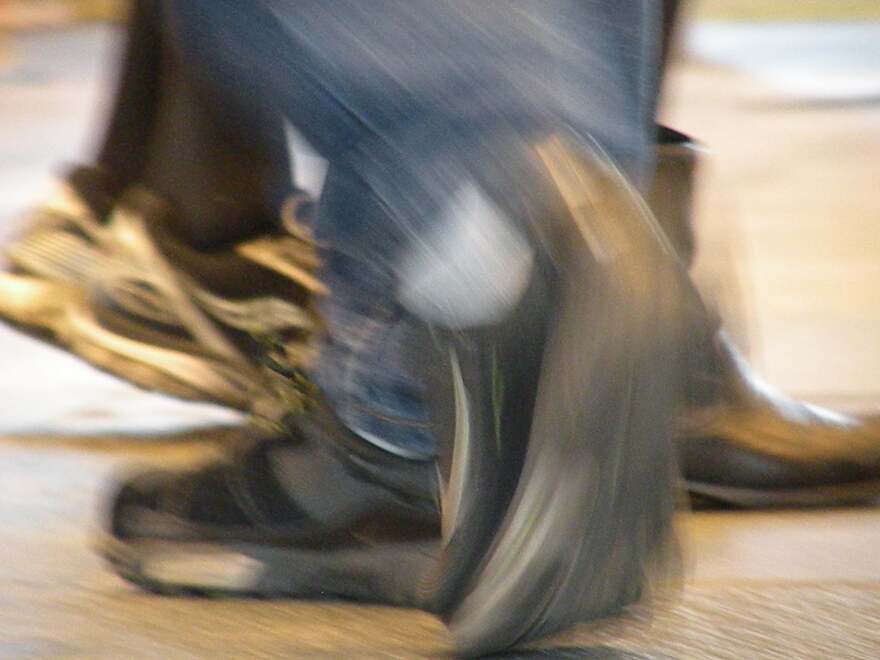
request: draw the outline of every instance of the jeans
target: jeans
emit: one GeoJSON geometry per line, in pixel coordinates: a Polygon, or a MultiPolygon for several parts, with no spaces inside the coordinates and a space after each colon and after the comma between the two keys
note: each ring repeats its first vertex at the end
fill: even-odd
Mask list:
{"type": "MultiPolygon", "coordinates": [[[[638,183],[649,170],[660,55],[660,3],[649,0],[275,0],[168,0],[181,44],[197,67],[227,94],[274,104],[329,164],[315,230],[325,258],[325,277],[332,293],[325,302],[328,332],[315,376],[343,421],[362,437],[399,454],[417,459],[430,459],[437,451],[424,404],[421,380],[411,357],[418,350],[417,323],[400,301],[401,263],[443,221],[447,203],[493,163],[497,167],[511,142],[563,129],[591,135],[638,183]]],[[[498,185],[511,187],[523,183],[512,180],[498,185]]]]}

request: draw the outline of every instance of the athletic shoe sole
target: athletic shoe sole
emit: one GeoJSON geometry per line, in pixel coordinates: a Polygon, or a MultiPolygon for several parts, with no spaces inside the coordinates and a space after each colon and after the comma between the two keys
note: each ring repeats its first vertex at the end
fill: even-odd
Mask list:
{"type": "Polygon", "coordinates": [[[875,502],[880,498],[880,480],[865,481],[846,484],[796,489],[774,490],[735,487],[704,483],[688,480],[686,486],[689,493],[710,502],[723,503],[745,508],[809,508],[845,506],[875,502]]]}
{"type": "Polygon", "coordinates": [[[428,541],[382,544],[319,550],[241,543],[216,543],[150,540],[124,542],[105,533],[96,540],[96,550],[122,578],[142,589],[165,595],[196,595],[210,597],[306,598],[347,599],[388,605],[426,609],[415,588],[419,576],[436,560],[437,543],[428,541]]]}

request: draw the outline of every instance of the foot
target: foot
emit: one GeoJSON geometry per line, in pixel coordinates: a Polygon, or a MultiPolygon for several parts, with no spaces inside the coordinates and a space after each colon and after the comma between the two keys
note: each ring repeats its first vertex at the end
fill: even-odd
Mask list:
{"type": "Polygon", "coordinates": [[[293,198],[283,227],[211,253],[194,252],[169,232],[170,210],[161,200],[143,189],[133,188],[102,218],[85,201],[83,175],[78,170],[58,199],[36,215],[29,230],[7,250],[15,271],[0,275],[0,315],[21,327],[52,339],[99,368],[146,388],[188,399],[203,400],[249,410],[253,401],[277,399],[276,384],[256,363],[263,354],[282,352],[287,362],[301,368],[311,357],[313,350],[310,340],[319,322],[313,300],[323,289],[314,276],[318,263],[312,240],[295,214],[309,202],[304,196],[293,198]]]}
{"type": "MultiPolygon", "coordinates": [[[[495,194],[489,182],[482,190],[515,236],[503,236],[504,245],[526,244],[527,250],[511,249],[510,272],[527,270],[515,305],[473,323],[436,322],[423,316],[436,350],[426,361],[440,429],[446,429],[442,518],[443,544],[439,569],[428,585],[462,655],[490,653],[559,631],[577,622],[606,616],[637,599],[651,567],[661,562],[669,545],[675,481],[672,420],[678,399],[681,269],[662,233],[637,194],[608,160],[586,147],[554,138],[535,148],[525,146],[503,162],[524,164],[518,195],[495,194]]],[[[448,292],[454,277],[436,269],[448,292]]]]}
{"type": "Polygon", "coordinates": [[[159,470],[145,472],[124,480],[112,499],[99,551],[120,576],[141,587],[155,592],[274,597],[350,598],[387,604],[426,607],[417,588],[419,577],[436,558],[438,533],[436,527],[435,472],[434,464],[402,460],[349,435],[325,407],[311,412],[274,434],[251,432],[246,447],[217,462],[189,471],[159,470]]]}
{"type": "Polygon", "coordinates": [[[714,502],[744,507],[827,506],[863,503],[880,498],[880,418],[862,418],[841,414],[790,399],[758,379],[724,334],[719,331],[714,335],[698,367],[689,405],[679,420],[678,447],[682,469],[688,490],[706,504],[714,502]]]}
{"type": "MultiPolygon", "coordinates": [[[[722,504],[746,507],[799,506],[826,506],[862,503],[880,498],[880,418],[845,415],[790,399],[758,379],[719,326],[717,318],[704,307],[694,317],[697,326],[693,335],[697,340],[691,347],[691,379],[686,405],[678,421],[677,451],[685,482],[695,504],[704,505],[722,504]]],[[[650,203],[686,265],[693,261],[695,244],[691,208],[692,194],[700,149],[688,136],[661,127],[657,153],[657,170],[650,203]]]]}

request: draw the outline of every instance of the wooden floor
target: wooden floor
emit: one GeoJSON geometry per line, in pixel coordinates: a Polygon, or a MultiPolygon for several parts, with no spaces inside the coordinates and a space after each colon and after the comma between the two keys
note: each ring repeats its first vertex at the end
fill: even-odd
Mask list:
{"type": "Polygon", "coordinates": [[[880,104],[877,97],[862,99],[792,99],[783,91],[741,74],[717,70],[707,63],[691,62],[672,71],[663,115],[667,122],[698,137],[707,147],[698,204],[703,279],[717,291],[728,312],[728,321],[758,367],[772,384],[799,396],[858,407],[872,407],[880,401],[880,173],[880,104]]]}

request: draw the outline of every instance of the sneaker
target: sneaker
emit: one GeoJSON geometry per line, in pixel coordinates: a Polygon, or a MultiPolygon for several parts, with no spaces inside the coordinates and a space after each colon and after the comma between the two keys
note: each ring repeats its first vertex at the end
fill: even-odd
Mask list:
{"type": "Polygon", "coordinates": [[[285,420],[285,429],[269,434],[253,428],[242,431],[244,438],[237,450],[230,449],[227,458],[194,470],[148,470],[124,480],[112,498],[98,550],[120,576],[139,587],[158,593],[313,598],[340,598],[427,609],[417,588],[419,578],[437,558],[436,468],[432,462],[411,461],[391,455],[351,435],[321,403],[294,419],[285,420]]]}
{"type": "Polygon", "coordinates": [[[64,344],[63,336],[66,328],[66,311],[71,303],[81,298],[89,282],[108,259],[100,243],[111,201],[106,175],[99,168],[77,167],[70,171],[47,201],[25,215],[19,237],[3,248],[9,270],[0,273],[0,318],[26,333],[57,344],[64,344]]]}
{"type": "Polygon", "coordinates": [[[213,402],[248,411],[254,400],[278,398],[277,385],[259,365],[259,358],[282,352],[287,363],[301,366],[308,362],[314,351],[310,341],[319,324],[314,301],[325,290],[314,274],[319,264],[313,245],[305,228],[290,217],[284,229],[210,252],[195,251],[176,239],[168,229],[169,209],[160,199],[143,189],[133,189],[117,204],[110,218],[103,246],[114,258],[103,263],[82,302],[67,309],[67,339],[72,351],[102,369],[141,386],[184,398],[213,402]]]}
{"type": "Polygon", "coordinates": [[[676,469],[671,427],[679,395],[684,272],[661,228],[622,174],[595,148],[554,138],[537,147],[522,146],[498,169],[510,173],[510,163],[525,162],[519,197],[492,193],[492,182],[482,185],[486,195],[528,245],[534,259],[517,304],[503,316],[461,327],[433,321],[430,313],[409,299],[410,310],[424,321],[435,350],[425,357],[432,402],[443,432],[442,545],[438,571],[423,584],[452,633],[458,652],[467,656],[495,652],[619,610],[645,592],[652,568],[662,568],[671,557],[671,519],[675,501],[676,469]]]}

